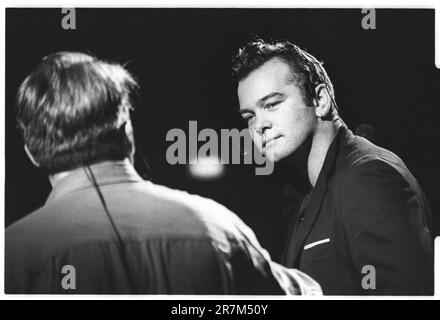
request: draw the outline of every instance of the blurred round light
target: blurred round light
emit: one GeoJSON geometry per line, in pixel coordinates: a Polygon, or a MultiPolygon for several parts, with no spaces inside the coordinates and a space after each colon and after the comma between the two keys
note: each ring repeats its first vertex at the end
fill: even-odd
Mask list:
{"type": "Polygon", "coordinates": [[[224,166],[220,163],[220,159],[216,157],[210,157],[201,157],[192,161],[197,162],[193,164],[189,164],[189,171],[192,176],[199,179],[210,179],[217,178],[221,176],[224,170],[224,166]]]}

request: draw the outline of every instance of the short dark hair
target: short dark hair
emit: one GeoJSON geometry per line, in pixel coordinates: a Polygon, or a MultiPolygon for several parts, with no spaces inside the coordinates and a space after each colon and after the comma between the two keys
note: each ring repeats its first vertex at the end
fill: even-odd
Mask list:
{"type": "Polygon", "coordinates": [[[233,75],[237,82],[241,81],[254,71],[270,60],[277,58],[288,64],[292,72],[292,79],[299,88],[307,104],[311,104],[313,100],[316,96],[315,87],[320,84],[325,84],[333,101],[334,107],[336,107],[333,85],[324,67],[322,62],[320,62],[313,56],[289,41],[266,41],[262,39],[255,39],[239,49],[238,53],[233,58],[232,67],[233,75]]]}
{"type": "Polygon", "coordinates": [[[105,62],[86,54],[73,52],[58,52],[45,57],[23,82],[19,88],[16,103],[16,114],[18,125],[22,132],[25,144],[34,158],[42,168],[51,173],[67,170],[78,167],[82,164],[91,164],[101,161],[123,159],[131,154],[133,147],[125,132],[125,123],[129,121],[130,95],[137,86],[135,79],[121,65],[105,62]]]}

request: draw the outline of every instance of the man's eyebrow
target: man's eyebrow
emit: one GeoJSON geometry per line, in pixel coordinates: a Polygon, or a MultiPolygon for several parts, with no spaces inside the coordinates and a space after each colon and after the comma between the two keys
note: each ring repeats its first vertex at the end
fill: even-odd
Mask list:
{"type": "Polygon", "coordinates": [[[267,100],[273,97],[278,96],[283,96],[285,95],[279,92],[273,92],[263,97],[258,100],[258,104],[260,104],[266,100],[267,100]]]}

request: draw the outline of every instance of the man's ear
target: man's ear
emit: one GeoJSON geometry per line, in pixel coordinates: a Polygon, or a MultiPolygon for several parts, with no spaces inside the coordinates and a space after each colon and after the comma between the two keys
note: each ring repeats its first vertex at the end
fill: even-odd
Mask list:
{"type": "Polygon", "coordinates": [[[131,145],[131,151],[130,160],[132,160],[132,164],[133,163],[135,151],[135,143],[133,129],[132,124],[130,119],[129,119],[123,124],[125,132],[125,133],[131,145]]]}
{"type": "Polygon", "coordinates": [[[37,162],[28,148],[27,145],[24,145],[24,148],[26,153],[30,160],[34,165],[34,166],[39,167],[40,167],[40,164],[37,162]]]}
{"type": "Polygon", "coordinates": [[[316,98],[314,99],[315,109],[315,113],[317,117],[321,118],[325,118],[331,112],[332,108],[332,100],[329,93],[326,85],[324,84],[320,84],[316,86],[315,90],[316,94],[316,98]]]}

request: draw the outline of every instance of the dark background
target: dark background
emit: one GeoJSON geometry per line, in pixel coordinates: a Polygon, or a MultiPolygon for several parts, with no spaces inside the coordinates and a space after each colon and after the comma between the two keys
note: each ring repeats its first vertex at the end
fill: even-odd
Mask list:
{"type": "MultiPolygon", "coordinates": [[[[276,173],[270,176],[255,176],[253,165],[229,165],[224,176],[216,180],[199,181],[190,176],[185,165],[170,166],[166,161],[166,149],[172,143],[165,140],[166,134],[171,128],[181,128],[187,133],[189,120],[197,120],[199,129],[244,128],[236,110],[238,104],[230,70],[231,55],[254,34],[265,37],[290,39],[322,60],[335,86],[336,98],[344,120],[353,131],[361,122],[373,125],[376,130],[376,143],[398,154],[421,184],[430,202],[434,218],[433,234],[440,234],[438,214],[440,204],[435,185],[438,176],[436,155],[439,144],[437,120],[439,74],[434,65],[434,10],[376,9],[376,30],[365,30],[360,26],[363,15],[360,9],[146,9],[76,9],[76,30],[62,30],[62,9],[6,9],[6,141],[5,222],[7,226],[42,205],[50,191],[50,185],[44,173],[33,167],[24,152],[22,140],[16,127],[13,109],[16,90],[21,82],[45,55],[58,51],[79,51],[91,53],[100,58],[127,64],[127,68],[136,75],[142,88],[133,117],[137,148],[142,151],[149,164],[154,182],[210,197],[232,209],[254,230],[263,246],[269,250],[275,260],[279,260],[290,217],[283,210],[288,202],[282,192],[287,175],[283,166],[276,166],[276,173]]],[[[137,168],[143,172],[145,168],[137,161],[137,168]]]]}

